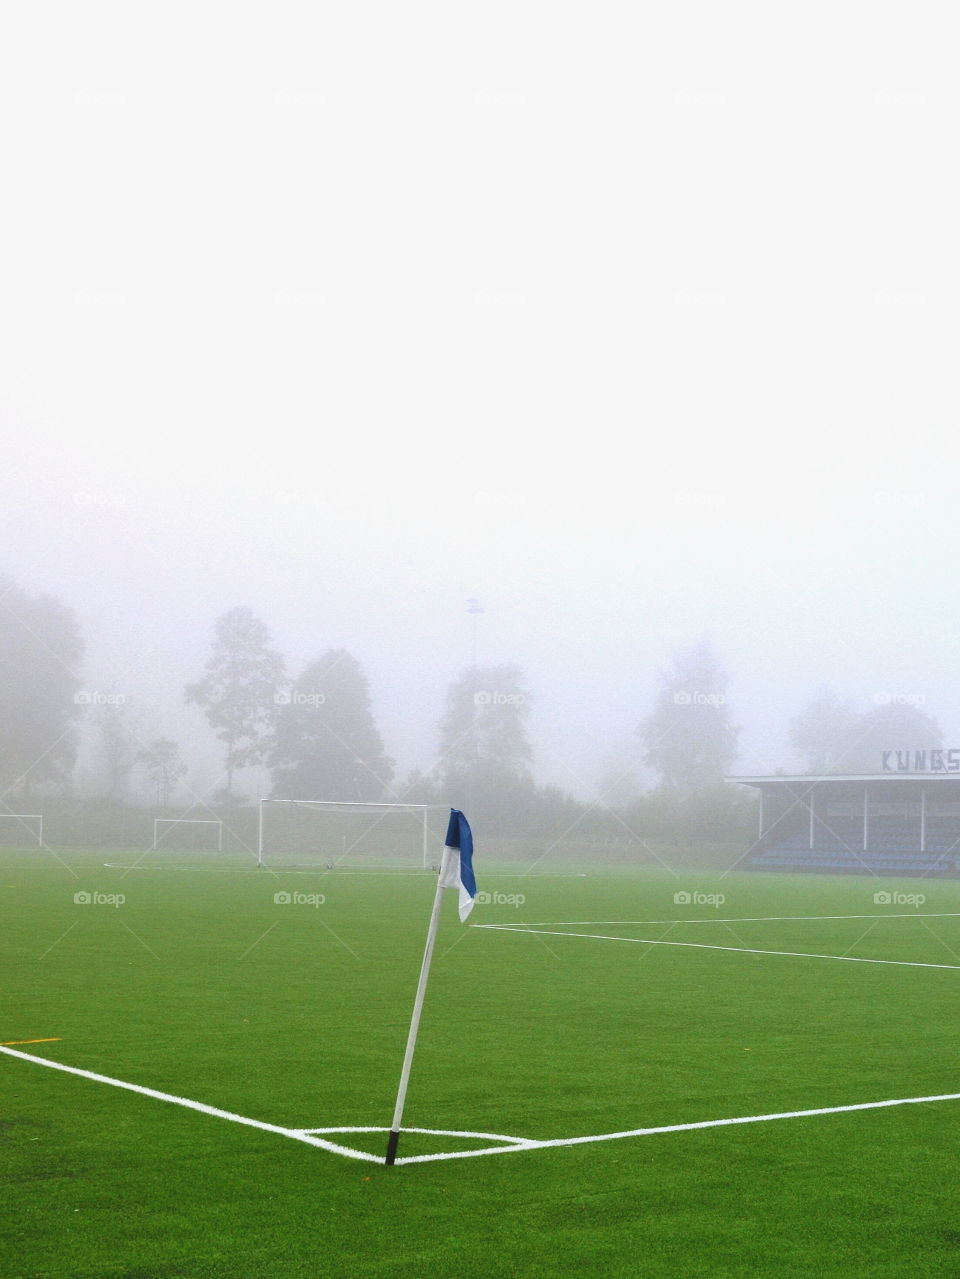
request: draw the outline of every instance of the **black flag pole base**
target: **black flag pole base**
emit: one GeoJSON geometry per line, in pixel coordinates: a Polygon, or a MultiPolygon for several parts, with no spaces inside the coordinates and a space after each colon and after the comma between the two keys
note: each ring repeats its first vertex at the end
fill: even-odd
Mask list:
{"type": "Polygon", "coordinates": [[[386,1166],[393,1166],[395,1162],[400,1133],[399,1130],[391,1130],[389,1135],[385,1162],[386,1166]]]}

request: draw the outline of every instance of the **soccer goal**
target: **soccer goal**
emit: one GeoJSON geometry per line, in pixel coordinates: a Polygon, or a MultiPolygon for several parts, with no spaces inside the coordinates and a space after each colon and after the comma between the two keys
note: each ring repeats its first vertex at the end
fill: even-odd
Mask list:
{"type": "Polygon", "coordinates": [[[265,798],[259,801],[257,866],[329,870],[424,870],[440,864],[447,808],[439,805],[374,803],[265,798]]]}
{"type": "Polygon", "coordinates": [[[155,818],[153,825],[153,838],[152,849],[167,848],[174,844],[178,851],[211,851],[215,840],[216,851],[223,852],[223,822],[215,819],[177,819],[155,818]],[[210,831],[195,831],[187,832],[175,831],[171,828],[185,826],[215,828],[210,831]],[[185,834],[190,838],[184,839],[185,834]]]}
{"type": "Polygon", "coordinates": [[[43,814],[30,814],[0,813],[0,846],[7,848],[43,846],[43,814]]]}

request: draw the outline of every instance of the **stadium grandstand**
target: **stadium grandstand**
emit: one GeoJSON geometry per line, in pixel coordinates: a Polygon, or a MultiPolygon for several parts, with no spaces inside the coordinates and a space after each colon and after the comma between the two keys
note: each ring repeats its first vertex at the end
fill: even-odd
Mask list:
{"type": "Polygon", "coordinates": [[[960,771],[952,767],[960,752],[887,752],[882,753],[882,772],[872,775],[734,776],[727,780],[755,788],[760,793],[758,837],[743,865],[750,869],[769,871],[805,871],[884,875],[960,877],[960,771]]]}

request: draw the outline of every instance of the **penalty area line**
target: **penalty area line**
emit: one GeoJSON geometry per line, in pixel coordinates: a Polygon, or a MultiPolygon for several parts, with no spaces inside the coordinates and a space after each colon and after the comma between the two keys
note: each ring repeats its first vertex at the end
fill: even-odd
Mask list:
{"type": "Polygon", "coordinates": [[[518,925],[497,925],[489,924],[472,926],[479,929],[558,937],[558,936],[631,943],[652,946],[664,946],[703,949],[735,953],[789,957],[812,958],[847,962],[953,970],[960,971],[960,966],[920,961],[906,961],[804,952],[784,952],[776,950],[742,947],[734,947],[711,944],[639,938],[628,938],[614,935],[586,934],[554,930],[529,928],[518,925]]]}

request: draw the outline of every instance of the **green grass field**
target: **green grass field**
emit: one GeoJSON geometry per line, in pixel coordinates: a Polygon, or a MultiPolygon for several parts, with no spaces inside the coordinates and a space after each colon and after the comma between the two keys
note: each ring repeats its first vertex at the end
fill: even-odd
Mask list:
{"type": "MultiPolygon", "coordinates": [[[[390,1169],[2,1054],[0,1278],[284,1279],[288,1277],[709,1276],[960,1276],[960,1213],[955,1180],[960,1101],[943,1101],[407,1164],[390,1169]]],[[[589,869],[585,878],[529,875],[485,863],[480,840],[476,865],[481,890],[526,900],[478,905],[469,921],[697,944],[670,946],[460,926],[448,894],[405,1117],[409,1127],[475,1131],[542,1140],[960,1092],[960,915],[960,884],[941,882],[589,869]],[[875,903],[877,890],[926,897],[924,903],[875,903]],[[879,964],[799,957],[810,954],[901,961],[879,964]]],[[[4,988],[0,1041],[53,1040],[15,1049],[290,1129],[389,1125],[434,883],[430,874],[275,874],[198,856],[160,870],[106,868],[103,853],[3,851],[0,875],[4,988]],[[281,891],[325,897],[322,905],[274,902],[281,891]],[[75,903],[77,892],[124,896],[123,904],[75,903]]],[[[491,1141],[406,1134],[400,1156],[479,1149],[491,1141]]],[[[333,1139],[379,1153],[386,1138],[368,1134],[333,1139]]]]}

